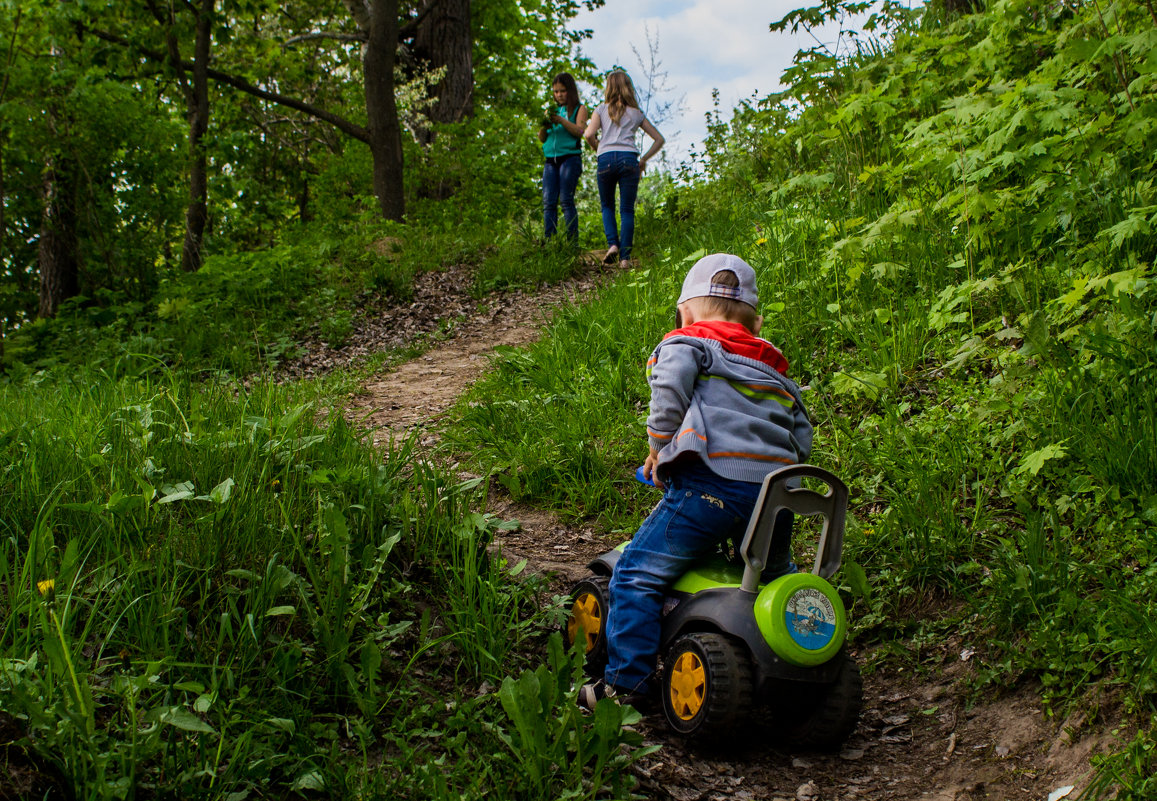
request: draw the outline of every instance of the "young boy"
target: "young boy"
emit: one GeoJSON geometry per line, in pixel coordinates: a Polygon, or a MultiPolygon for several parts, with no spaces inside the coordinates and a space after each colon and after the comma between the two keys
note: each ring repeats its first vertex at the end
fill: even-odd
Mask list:
{"type": "MultiPolygon", "coordinates": [[[[797,384],[786,377],[787,361],[776,347],[757,337],[761,327],[755,272],[749,264],[732,254],[712,254],[698,261],[687,274],[677,303],[676,326],[656,348],[646,366],[651,397],[647,428],[650,450],[642,471],[665,493],[623,552],[611,577],[606,631],[609,661],[602,680],[583,686],[578,702],[589,709],[603,696],[637,704],[645,700],[657,659],[664,592],[696,560],[730,538],[742,538],[765,476],[778,468],[805,460],[811,449],[812,429],[797,384]]],[[[780,573],[789,571],[789,554],[778,554],[780,573]]]]}

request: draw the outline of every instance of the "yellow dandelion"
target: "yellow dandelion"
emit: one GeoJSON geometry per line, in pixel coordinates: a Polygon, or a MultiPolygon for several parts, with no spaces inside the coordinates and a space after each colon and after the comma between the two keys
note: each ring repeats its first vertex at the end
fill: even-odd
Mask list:
{"type": "Polygon", "coordinates": [[[767,243],[768,241],[766,237],[761,237],[756,240],[756,245],[763,245],[767,243]]]}
{"type": "Polygon", "coordinates": [[[46,595],[55,589],[55,579],[46,579],[37,583],[37,588],[41,595],[46,595]]]}

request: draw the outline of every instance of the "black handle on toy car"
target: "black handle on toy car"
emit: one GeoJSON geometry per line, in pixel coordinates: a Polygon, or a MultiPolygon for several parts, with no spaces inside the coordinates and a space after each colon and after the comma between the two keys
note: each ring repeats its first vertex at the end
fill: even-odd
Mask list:
{"type": "Polygon", "coordinates": [[[846,485],[836,476],[821,468],[805,464],[800,464],[779,469],[765,478],[739,552],[746,566],[741,584],[743,590],[753,593],[758,592],[760,575],[766,563],[775,531],[775,523],[780,512],[786,510],[801,516],[821,515],[824,520],[812,573],[826,579],[837,573],[841,563],[848,492],[846,485]],[[829,486],[825,495],[798,485],[803,478],[818,479],[829,486]]]}

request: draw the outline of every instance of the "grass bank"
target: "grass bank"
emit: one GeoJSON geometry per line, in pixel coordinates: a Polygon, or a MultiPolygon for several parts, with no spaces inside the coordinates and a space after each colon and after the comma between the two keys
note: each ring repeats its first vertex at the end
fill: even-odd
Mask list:
{"type": "Polygon", "coordinates": [[[83,371],[67,379],[43,379],[0,390],[0,697],[4,727],[21,735],[5,749],[17,793],[97,799],[154,796],[239,799],[252,796],[443,798],[477,797],[544,798],[585,787],[576,797],[594,797],[605,784],[621,796],[629,782],[619,744],[630,740],[617,707],[585,722],[570,697],[575,661],[553,642],[551,667],[523,673],[527,651],[541,654],[558,615],[537,578],[488,555],[487,544],[504,522],[481,513],[483,485],[456,482],[414,456],[407,442],[382,452],[370,448],[346,424],[321,384],[280,386],[194,381],[177,373],[119,380],[83,371]]]}

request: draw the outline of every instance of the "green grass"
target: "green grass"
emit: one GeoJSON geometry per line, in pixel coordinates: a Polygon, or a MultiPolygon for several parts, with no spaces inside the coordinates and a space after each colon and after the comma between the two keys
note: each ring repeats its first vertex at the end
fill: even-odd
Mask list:
{"type": "MultiPolygon", "coordinates": [[[[321,791],[330,796],[385,795],[403,798],[447,798],[496,792],[522,796],[522,746],[503,742],[508,718],[490,688],[524,666],[557,621],[540,581],[488,554],[489,541],[502,522],[476,512],[483,500],[477,482],[459,485],[413,457],[408,442],[382,453],[371,449],[331,410],[322,385],[275,386],[193,382],[180,375],[112,381],[98,374],[79,373],[70,379],[8,386],[0,399],[0,595],[0,706],[19,723],[33,752],[82,798],[122,798],[155,791],[193,798],[321,791]]],[[[611,759],[620,741],[614,736],[592,751],[571,756],[580,775],[588,759],[611,759]]],[[[562,692],[549,707],[573,708],[573,698],[562,692]]]]}

